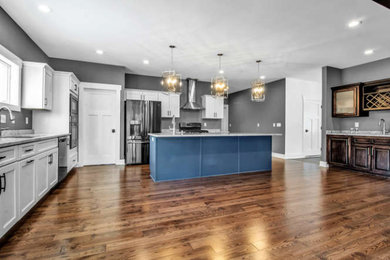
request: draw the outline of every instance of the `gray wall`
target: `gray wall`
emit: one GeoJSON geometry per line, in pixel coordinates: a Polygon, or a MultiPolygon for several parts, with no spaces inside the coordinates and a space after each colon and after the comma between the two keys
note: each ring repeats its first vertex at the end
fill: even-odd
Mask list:
{"type": "MultiPolygon", "coordinates": [[[[20,58],[25,61],[44,62],[48,62],[49,58],[47,56],[32,40],[12,19],[1,7],[0,10],[0,44],[2,45],[12,52],[20,58]]],[[[10,125],[8,115],[7,118],[7,122],[4,126],[2,123],[1,127],[8,127],[11,129],[31,129],[32,125],[31,123],[32,115],[32,111],[22,109],[21,113],[15,112],[14,114],[16,118],[15,123],[10,125]],[[29,117],[29,124],[25,124],[25,117],[29,117]]],[[[8,114],[7,112],[1,111],[0,114],[8,114]]]]}
{"type": "Polygon", "coordinates": [[[232,132],[243,132],[254,133],[258,132],[271,133],[281,133],[283,136],[273,138],[272,145],[272,152],[284,154],[285,152],[285,103],[286,83],[285,79],[283,79],[266,84],[266,98],[264,102],[253,102],[250,100],[251,94],[251,89],[248,89],[230,94],[228,101],[229,107],[229,121],[231,125],[230,130],[232,132]],[[282,128],[273,128],[273,122],[282,122],[282,128]],[[260,122],[260,127],[256,127],[258,122],[260,122]]]}
{"type": "MultiPolygon", "coordinates": [[[[80,81],[87,82],[101,83],[121,85],[123,90],[123,88],[125,85],[125,68],[121,66],[108,65],[88,62],[69,60],[64,59],[50,58],[49,64],[53,67],[54,70],[61,71],[66,71],[73,72],[77,77],[80,81]]],[[[124,157],[124,111],[123,92],[122,90],[121,99],[121,107],[120,120],[121,126],[120,133],[120,158],[123,159],[124,157]]]]}
{"type": "MultiPolygon", "coordinates": [[[[331,87],[347,84],[377,80],[388,78],[390,78],[390,58],[388,58],[344,69],[340,69],[329,67],[323,67],[323,103],[322,128],[323,126],[322,135],[322,147],[326,147],[326,136],[325,134],[326,130],[348,130],[353,127],[355,122],[359,122],[359,130],[381,130],[378,124],[379,119],[383,118],[389,122],[390,122],[390,110],[378,111],[370,111],[369,116],[367,117],[345,118],[332,118],[332,110],[331,103],[332,105],[331,87]]],[[[326,160],[326,149],[323,149],[322,154],[322,160],[326,160]]]]}
{"type": "MultiPolygon", "coordinates": [[[[161,84],[160,85],[161,78],[157,77],[147,76],[131,74],[126,74],[125,81],[125,87],[129,89],[138,89],[153,90],[162,91],[161,84]]],[[[179,117],[176,121],[178,125],[178,122],[202,122],[202,124],[203,128],[210,129],[221,129],[221,120],[207,119],[201,119],[201,111],[196,111],[180,110],[180,118],[179,117]],[[208,126],[203,126],[205,122],[208,126]]],[[[196,97],[197,97],[197,101],[201,106],[201,96],[203,95],[210,94],[210,83],[198,81],[196,97]]],[[[182,94],[180,100],[180,106],[184,105],[187,99],[186,98],[187,89],[186,88],[186,82],[187,81],[183,80],[182,94]]],[[[162,129],[168,129],[171,124],[171,119],[162,119],[162,129]]]]}

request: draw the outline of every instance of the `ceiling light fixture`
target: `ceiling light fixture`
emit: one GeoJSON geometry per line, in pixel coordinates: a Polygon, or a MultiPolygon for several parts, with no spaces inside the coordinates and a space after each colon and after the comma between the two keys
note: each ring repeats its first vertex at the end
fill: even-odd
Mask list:
{"type": "Polygon", "coordinates": [[[258,65],[258,73],[259,77],[253,81],[251,83],[251,101],[256,102],[261,102],[265,101],[265,82],[262,80],[266,77],[262,76],[260,76],[260,64],[261,60],[257,60],[256,62],[258,65]]]}
{"type": "Polygon", "coordinates": [[[362,22],[361,20],[353,20],[349,22],[348,25],[349,28],[353,28],[358,26],[363,23],[362,22]]]}
{"type": "Polygon", "coordinates": [[[149,64],[149,60],[145,60],[147,59],[143,60],[143,64],[148,65],[149,64]]]}
{"type": "Polygon", "coordinates": [[[370,55],[374,53],[374,50],[372,49],[368,49],[364,51],[365,56],[366,55],[370,55]]]}
{"type": "Polygon", "coordinates": [[[222,75],[224,72],[221,67],[221,59],[223,55],[222,53],[218,54],[217,54],[219,58],[219,69],[218,71],[219,73],[220,74],[211,79],[211,93],[212,95],[222,97],[227,98],[228,94],[228,88],[229,90],[228,84],[228,80],[222,75]]]}
{"type": "Polygon", "coordinates": [[[48,13],[51,12],[51,9],[46,5],[38,5],[38,10],[44,13],[48,13]]]}
{"type": "Polygon", "coordinates": [[[171,49],[171,66],[170,70],[166,71],[165,70],[162,74],[161,86],[162,85],[164,90],[170,92],[181,92],[181,88],[182,84],[181,75],[176,73],[174,69],[173,68],[173,49],[176,48],[173,44],[168,47],[171,49]]]}
{"type": "Polygon", "coordinates": [[[99,55],[103,55],[104,54],[103,50],[96,50],[96,53],[99,55]]]}

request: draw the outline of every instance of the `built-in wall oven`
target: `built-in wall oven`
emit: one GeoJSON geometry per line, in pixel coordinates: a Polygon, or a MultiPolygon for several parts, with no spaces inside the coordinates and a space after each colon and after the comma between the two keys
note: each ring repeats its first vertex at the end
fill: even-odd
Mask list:
{"type": "Polygon", "coordinates": [[[78,129],[78,125],[79,117],[78,119],[79,105],[77,96],[72,93],[70,95],[70,122],[69,120],[70,127],[69,125],[70,131],[70,149],[72,149],[78,146],[78,135],[79,137],[78,129]]]}

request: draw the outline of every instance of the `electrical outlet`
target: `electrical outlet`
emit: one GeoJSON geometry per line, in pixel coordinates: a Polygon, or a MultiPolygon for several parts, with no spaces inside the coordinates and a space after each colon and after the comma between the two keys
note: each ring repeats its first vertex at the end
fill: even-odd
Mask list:
{"type": "Polygon", "coordinates": [[[12,122],[11,120],[11,124],[15,124],[16,122],[14,119],[12,122]]]}
{"type": "Polygon", "coordinates": [[[203,123],[204,127],[207,127],[207,123],[205,122],[203,123]]]}
{"type": "Polygon", "coordinates": [[[25,117],[25,124],[28,125],[29,123],[29,118],[27,117],[25,117]]]}
{"type": "Polygon", "coordinates": [[[359,122],[355,122],[355,128],[358,128],[359,126],[359,122]]]}
{"type": "Polygon", "coordinates": [[[0,123],[6,123],[6,115],[2,114],[1,116],[0,114],[0,123]]]}
{"type": "Polygon", "coordinates": [[[277,127],[281,127],[281,123],[279,121],[276,125],[277,127]]]}
{"type": "Polygon", "coordinates": [[[273,127],[276,127],[276,123],[273,123],[273,127]]]}
{"type": "Polygon", "coordinates": [[[257,123],[257,127],[260,127],[260,123],[257,123]]]}

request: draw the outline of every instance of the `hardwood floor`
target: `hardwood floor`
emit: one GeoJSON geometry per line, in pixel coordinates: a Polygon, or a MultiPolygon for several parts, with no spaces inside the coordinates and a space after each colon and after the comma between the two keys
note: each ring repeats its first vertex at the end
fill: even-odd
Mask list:
{"type": "Polygon", "coordinates": [[[148,166],[121,167],[117,166],[97,166],[78,169],[47,198],[0,249],[0,259],[70,258],[115,259],[336,259],[344,258],[370,259],[390,259],[390,179],[369,176],[342,169],[321,169],[314,163],[302,161],[273,159],[273,173],[260,173],[226,176],[159,183],[153,183],[149,177],[148,166]]]}

